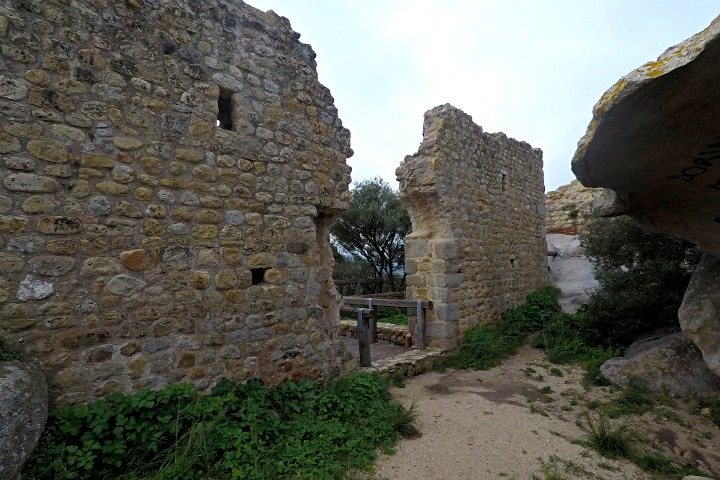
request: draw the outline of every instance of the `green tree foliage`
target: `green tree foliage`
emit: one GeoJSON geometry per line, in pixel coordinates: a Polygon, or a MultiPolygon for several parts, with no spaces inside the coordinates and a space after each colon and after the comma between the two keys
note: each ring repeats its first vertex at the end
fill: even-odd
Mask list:
{"type": "MultiPolygon", "coordinates": [[[[348,209],[329,228],[334,240],[342,250],[351,256],[350,262],[355,261],[364,262],[371,266],[373,278],[385,278],[390,288],[394,289],[396,285],[396,272],[404,267],[404,237],[411,232],[411,222],[407,212],[401,203],[395,191],[380,178],[358,182],[352,192],[352,200],[348,209]]],[[[337,263],[341,265],[347,261],[337,263]]]]}
{"type": "Polygon", "coordinates": [[[581,236],[581,243],[586,254],[596,267],[596,274],[600,287],[591,297],[585,308],[586,320],[584,325],[586,338],[591,343],[609,346],[628,346],[638,335],[662,326],[677,324],[677,313],[692,272],[700,257],[699,251],[688,242],[644,230],[631,217],[618,217],[613,219],[597,218],[588,223],[588,232],[581,236]]]}

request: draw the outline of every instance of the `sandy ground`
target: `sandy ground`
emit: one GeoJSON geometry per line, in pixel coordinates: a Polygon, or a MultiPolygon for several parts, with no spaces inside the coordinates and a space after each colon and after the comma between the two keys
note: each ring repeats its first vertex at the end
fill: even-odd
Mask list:
{"type": "MultiPolygon", "coordinates": [[[[619,393],[608,387],[583,388],[582,371],[579,367],[549,365],[541,351],[526,346],[515,356],[496,368],[486,371],[458,371],[434,372],[407,379],[405,388],[393,388],[393,393],[404,405],[417,404],[421,437],[399,441],[394,455],[380,455],[373,478],[393,480],[476,479],[564,479],[635,480],[663,478],[645,473],[629,461],[607,459],[576,441],[585,439],[586,420],[583,413],[590,411],[588,401],[608,402],[619,393]],[[550,387],[552,393],[540,393],[542,387],[550,387]]],[[[660,405],[642,416],[624,417],[614,422],[625,421],[637,432],[641,448],[653,450],[702,468],[712,477],[720,480],[720,430],[699,412],[694,401],[687,399],[674,399],[669,405],[660,405]]]]}

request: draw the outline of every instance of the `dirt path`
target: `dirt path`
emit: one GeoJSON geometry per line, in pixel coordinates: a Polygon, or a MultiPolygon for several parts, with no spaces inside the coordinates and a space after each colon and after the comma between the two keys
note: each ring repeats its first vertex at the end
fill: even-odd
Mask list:
{"type": "MultiPolygon", "coordinates": [[[[583,411],[588,411],[588,401],[609,402],[613,395],[608,387],[583,388],[581,368],[550,365],[539,350],[524,346],[518,354],[500,366],[487,371],[460,371],[434,372],[407,379],[405,388],[393,388],[393,394],[407,406],[414,401],[418,407],[421,437],[399,441],[394,455],[382,455],[377,464],[376,477],[391,480],[476,479],[561,479],[637,480],[661,478],[646,473],[627,460],[610,460],[575,442],[585,438],[583,411]]],[[[717,479],[720,466],[720,430],[696,411],[695,402],[677,399],[670,404],[659,406],[640,417],[624,417],[644,440],[641,446],[710,470],[717,479]]]]}

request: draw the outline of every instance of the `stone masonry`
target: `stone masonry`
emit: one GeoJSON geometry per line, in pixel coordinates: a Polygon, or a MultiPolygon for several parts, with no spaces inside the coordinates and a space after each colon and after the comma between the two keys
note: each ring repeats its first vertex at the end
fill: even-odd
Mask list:
{"type": "Polygon", "coordinates": [[[83,402],[108,394],[187,380],[205,389],[224,376],[237,380],[258,377],[271,384],[301,375],[325,379],[341,368],[348,355],[337,338],[337,303],[331,277],[332,256],[328,242],[328,222],[346,207],[348,199],[350,136],[338,117],[329,91],[318,82],[313,49],[300,42],[286,19],[235,0],[0,0],[0,336],[39,361],[48,377],[58,403],[83,402]]]}
{"type": "Polygon", "coordinates": [[[400,196],[410,215],[414,232],[406,238],[407,298],[431,300],[435,306],[428,314],[427,333],[429,347],[452,348],[457,345],[464,331],[474,326],[496,322],[504,309],[523,303],[526,294],[548,283],[545,235],[545,218],[542,152],[526,143],[509,138],[503,133],[487,134],[466,114],[450,105],[442,105],[425,113],[423,140],[417,153],[406,158],[396,172],[400,185],[400,196]]]}

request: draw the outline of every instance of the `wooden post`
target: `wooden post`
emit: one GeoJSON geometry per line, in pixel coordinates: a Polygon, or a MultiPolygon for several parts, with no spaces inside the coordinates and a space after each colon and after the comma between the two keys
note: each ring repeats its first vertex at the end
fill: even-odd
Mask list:
{"type": "Polygon", "coordinates": [[[416,311],[416,346],[418,350],[423,350],[426,348],[425,325],[425,311],[422,307],[422,302],[417,300],[416,311]]]}
{"type": "Polygon", "coordinates": [[[357,308],[357,324],[358,340],[360,359],[360,367],[366,367],[371,365],[370,344],[370,340],[369,336],[370,330],[367,317],[364,313],[364,308],[357,308]]]}
{"type": "Polygon", "coordinates": [[[368,309],[372,310],[370,317],[369,322],[370,329],[369,336],[371,343],[377,343],[378,339],[377,326],[378,311],[378,307],[373,305],[373,299],[369,297],[368,302],[368,309]]]}

